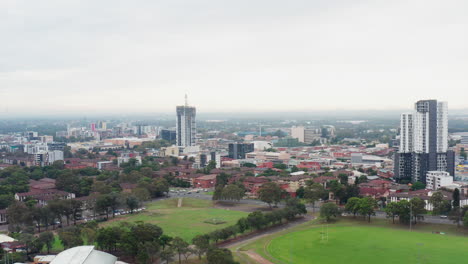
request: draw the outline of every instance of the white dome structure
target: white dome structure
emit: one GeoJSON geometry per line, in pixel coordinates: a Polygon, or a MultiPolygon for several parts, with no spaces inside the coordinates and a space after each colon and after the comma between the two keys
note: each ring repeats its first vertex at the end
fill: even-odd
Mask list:
{"type": "Polygon", "coordinates": [[[79,247],[74,247],[66,250],[58,254],[55,258],[50,264],[115,264],[117,261],[117,257],[102,251],[94,250],[94,246],[77,246],[79,247]]]}

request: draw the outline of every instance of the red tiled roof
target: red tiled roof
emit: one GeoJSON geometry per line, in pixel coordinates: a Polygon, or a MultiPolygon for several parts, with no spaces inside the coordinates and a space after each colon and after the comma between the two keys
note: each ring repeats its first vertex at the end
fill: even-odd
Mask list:
{"type": "Polygon", "coordinates": [[[313,182],[318,183],[322,183],[327,182],[333,180],[337,180],[337,178],[336,177],[328,176],[322,176],[318,177],[313,179],[312,178],[313,182]]]}

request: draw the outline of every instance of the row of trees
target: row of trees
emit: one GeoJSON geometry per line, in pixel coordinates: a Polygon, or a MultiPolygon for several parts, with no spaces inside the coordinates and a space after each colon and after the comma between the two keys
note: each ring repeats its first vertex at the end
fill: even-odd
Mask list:
{"type": "Polygon", "coordinates": [[[208,235],[200,235],[191,240],[195,247],[191,247],[186,241],[179,237],[173,237],[163,234],[163,230],[156,225],[142,222],[130,223],[124,222],[117,226],[107,227],[98,229],[96,233],[96,243],[98,247],[109,252],[120,252],[129,257],[133,258],[134,262],[145,264],[154,263],[159,260],[169,263],[174,260],[174,256],[176,256],[180,264],[183,258],[187,259],[194,254],[201,256],[206,254],[208,263],[213,264],[219,264],[224,263],[229,264],[234,262],[231,251],[224,249],[220,249],[210,243],[210,239],[208,235]]]}
{"type": "Polygon", "coordinates": [[[371,216],[375,214],[375,210],[378,206],[377,201],[374,199],[370,197],[359,198],[357,197],[353,197],[348,200],[348,201],[345,206],[345,211],[354,215],[359,214],[363,216],[368,219],[369,223],[370,222],[371,216]]]}
{"type": "Polygon", "coordinates": [[[57,199],[49,201],[46,206],[36,206],[37,201],[32,199],[22,202],[16,201],[9,206],[7,210],[10,232],[19,232],[35,226],[40,233],[42,228],[49,230],[50,225],[55,229],[57,225],[61,225],[64,218],[68,227],[72,221],[75,226],[78,220],[82,218],[82,214],[83,210],[89,210],[93,212],[94,216],[104,214],[108,219],[111,214],[114,218],[117,209],[126,208],[132,213],[141,206],[141,200],[133,194],[125,194],[113,192],[112,193],[99,195],[92,197],[85,202],[75,199],[57,199]]]}
{"type": "Polygon", "coordinates": [[[69,226],[71,219],[76,223],[78,217],[82,210],[82,202],[77,200],[50,200],[47,206],[39,207],[35,206],[37,202],[35,200],[31,200],[24,203],[16,201],[9,206],[7,210],[9,225],[8,227],[10,232],[20,232],[31,228],[34,230],[35,225],[40,233],[41,227],[45,227],[47,231],[51,225],[55,228],[57,224],[61,224],[62,219],[65,218],[69,226]]]}
{"type": "MultiPolygon", "coordinates": [[[[371,216],[375,215],[375,211],[378,206],[377,201],[370,197],[358,198],[360,197],[351,197],[346,204],[344,209],[345,211],[354,215],[354,218],[357,214],[361,215],[370,222],[371,216]]],[[[322,205],[320,209],[320,214],[321,218],[325,219],[327,222],[334,218],[338,217],[341,213],[340,209],[334,202],[330,202],[322,205]]]]}
{"type": "Polygon", "coordinates": [[[410,201],[406,200],[401,200],[397,202],[392,202],[388,203],[384,210],[386,211],[387,217],[392,218],[393,223],[395,223],[395,218],[398,217],[400,223],[407,224],[411,222],[416,224],[418,220],[423,219],[423,215],[426,214],[425,201],[417,197],[413,197],[410,201]]]}

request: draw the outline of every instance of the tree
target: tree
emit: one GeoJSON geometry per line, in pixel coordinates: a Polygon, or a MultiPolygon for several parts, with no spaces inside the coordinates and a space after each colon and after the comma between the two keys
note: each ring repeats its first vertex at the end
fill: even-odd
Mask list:
{"type": "Polygon", "coordinates": [[[262,228],[265,224],[265,219],[263,213],[259,211],[255,211],[255,212],[250,213],[247,217],[248,226],[258,229],[262,228]]]}
{"type": "Polygon", "coordinates": [[[339,174],[338,176],[340,180],[340,183],[344,185],[348,185],[348,175],[343,173],[339,174]]]}
{"type": "Polygon", "coordinates": [[[466,212],[465,212],[463,220],[463,223],[465,227],[468,227],[468,211],[466,212]]]}
{"type": "Polygon", "coordinates": [[[287,165],[282,163],[278,164],[274,164],[274,165],[273,167],[277,169],[283,170],[287,169],[287,165]]]}
{"type": "MultiPolygon", "coordinates": [[[[87,227],[85,227],[81,229],[81,234],[82,232],[83,237],[85,237],[88,245],[94,245],[94,243],[96,239],[97,234],[97,230],[93,228],[87,227]]],[[[94,221],[92,221],[95,223],[98,223],[94,221]]]]}
{"type": "Polygon", "coordinates": [[[106,214],[106,218],[109,218],[110,207],[111,203],[111,199],[109,194],[104,194],[97,197],[95,204],[96,202],[96,211],[100,212],[104,212],[106,214]]]}
{"type": "Polygon", "coordinates": [[[321,184],[315,183],[313,183],[311,184],[305,188],[304,193],[304,197],[307,201],[307,202],[312,204],[313,212],[315,212],[315,202],[321,199],[326,191],[321,184]]]}
{"type": "Polygon", "coordinates": [[[163,251],[166,247],[166,246],[170,245],[170,241],[171,242],[173,238],[167,235],[164,234],[159,238],[160,244],[163,248],[163,251]]]}
{"type": "Polygon", "coordinates": [[[216,167],[216,161],[212,160],[210,160],[206,167],[204,169],[204,173],[206,174],[210,174],[211,170],[215,169],[216,167]]]}
{"type": "Polygon", "coordinates": [[[413,219],[412,218],[413,223],[417,223],[418,218],[419,219],[422,219],[424,214],[426,213],[426,209],[425,208],[426,204],[425,201],[418,197],[415,197],[410,200],[410,204],[411,208],[410,207],[412,217],[413,219]]]}
{"type": "Polygon", "coordinates": [[[158,178],[154,180],[153,184],[152,193],[153,197],[161,197],[168,193],[169,191],[169,184],[167,180],[163,178],[158,178]]]}
{"type": "Polygon", "coordinates": [[[15,200],[14,195],[12,194],[0,194],[0,209],[4,209],[11,205],[15,200]]]}
{"type": "Polygon", "coordinates": [[[98,248],[104,249],[110,252],[116,250],[116,245],[120,238],[123,233],[123,229],[117,226],[112,226],[114,227],[110,227],[102,228],[98,229],[96,237],[96,244],[100,247],[98,248]]]}
{"type": "Polygon", "coordinates": [[[345,211],[349,213],[352,213],[354,216],[355,217],[359,210],[359,206],[360,198],[356,197],[349,198],[345,206],[345,211]]]}
{"type": "Polygon", "coordinates": [[[407,200],[401,200],[397,202],[398,214],[399,218],[399,222],[402,223],[406,224],[410,223],[411,217],[410,219],[411,214],[410,212],[411,206],[409,201],[407,200]]]}
{"type": "Polygon", "coordinates": [[[458,188],[455,188],[454,192],[453,190],[452,199],[452,206],[455,207],[459,207],[460,205],[460,192],[458,188]]]}
{"type": "Polygon", "coordinates": [[[277,183],[271,182],[266,182],[268,183],[264,183],[258,191],[258,196],[260,200],[268,204],[271,209],[273,202],[275,205],[278,204],[281,200],[281,199],[283,192],[279,185],[277,183]]]}
{"type": "Polygon", "coordinates": [[[291,211],[292,215],[293,215],[291,219],[290,217],[288,220],[292,220],[296,215],[303,215],[307,213],[306,207],[305,204],[301,203],[299,199],[297,198],[290,198],[286,200],[286,208],[285,206],[286,211],[291,211]]]}
{"type": "Polygon", "coordinates": [[[413,183],[411,187],[411,190],[419,190],[427,188],[425,187],[427,186],[423,183],[418,181],[414,183],[413,183]]]}
{"type": "Polygon", "coordinates": [[[111,208],[112,212],[113,218],[115,218],[115,213],[118,208],[120,205],[120,195],[118,193],[112,192],[114,193],[109,194],[109,207],[111,208]]]}
{"type": "Polygon", "coordinates": [[[173,259],[174,253],[174,249],[171,247],[167,247],[161,251],[160,256],[162,260],[166,262],[166,264],[170,263],[173,259]]]}
{"type": "Polygon", "coordinates": [[[54,236],[52,232],[47,231],[47,232],[40,233],[38,239],[46,246],[47,250],[47,254],[49,254],[53,244],[54,240],[54,236]]]}
{"type": "Polygon", "coordinates": [[[249,223],[246,218],[243,217],[239,219],[236,224],[237,224],[238,228],[241,234],[242,233],[246,231],[246,230],[250,228],[249,223]]]}
{"type": "Polygon", "coordinates": [[[68,227],[65,229],[63,229],[58,232],[59,237],[61,241],[61,242],[65,249],[77,246],[83,245],[83,241],[80,234],[80,229],[76,227],[68,227]]]}
{"type": "Polygon", "coordinates": [[[142,254],[145,258],[147,263],[156,263],[157,258],[159,257],[160,251],[160,246],[158,242],[156,241],[147,241],[143,242],[138,253],[141,257],[142,254]]]}
{"type": "Polygon", "coordinates": [[[195,245],[196,253],[198,256],[201,261],[201,258],[208,250],[210,246],[210,239],[208,235],[196,235],[192,240],[192,244],[195,245]]]}
{"type": "Polygon", "coordinates": [[[179,237],[175,237],[172,241],[171,245],[176,253],[178,254],[179,264],[181,263],[181,255],[185,253],[188,249],[189,244],[179,237]]]}
{"type": "Polygon", "coordinates": [[[74,223],[74,225],[76,225],[76,221],[80,214],[81,214],[82,210],[83,202],[79,200],[71,199],[73,200],[65,200],[71,205],[69,205],[71,209],[72,216],[74,223]]]}
{"type": "Polygon", "coordinates": [[[49,206],[44,206],[46,207],[42,207],[40,211],[39,211],[41,215],[41,221],[45,227],[46,230],[48,230],[48,228],[51,223],[54,219],[55,217],[53,213],[50,209],[49,206]]]}
{"type": "Polygon", "coordinates": [[[126,198],[126,204],[128,209],[130,209],[130,211],[132,214],[134,210],[138,208],[139,204],[139,201],[135,196],[131,195],[126,198]]]}
{"type": "Polygon", "coordinates": [[[151,195],[148,189],[140,187],[134,189],[132,189],[131,194],[136,197],[139,201],[147,201],[151,199],[151,195]]]}
{"type": "Polygon", "coordinates": [[[395,202],[391,202],[384,209],[387,215],[387,217],[391,217],[392,219],[393,225],[395,222],[395,217],[398,216],[399,212],[399,208],[400,209],[397,203],[395,202]]]}
{"type": "MultiPolygon", "coordinates": [[[[361,175],[360,177],[355,180],[357,180],[356,184],[363,183],[367,182],[368,180],[367,176],[365,175],[361,175]]],[[[363,169],[361,168],[359,169],[358,170],[358,171],[363,169]]]]}
{"type": "Polygon", "coordinates": [[[212,248],[207,252],[207,256],[208,264],[233,264],[235,263],[233,258],[232,253],[229,249],[223,248],[212,248]]]}
{"type": "Polygon", "coordinates": [[[449,216],[450,219],[454,221],[457,225],[457,227],[460,227],[460,224],[462,224],[464,215],[468,210],[468,205],[461,207],[460,206],[456,207],[454,207],[450,215],[449,216]]]}
{"type": "Polygon", "coordinates": [[[78,176],[74,174],[70,171],[64,171],[66,172],[62,173],[57,177],[56,182],[56,187],[57,189],[69,192],[75,193],[79,193],[79,189],[80,180],[78,176]]]}
{"type": "Polygon", "coordinates": [[[59,203],[60,208],[62,211],[62,215],[66,217],[67,222],[67,226],[71,225],[70,224],[70,219],[73,215],[74,210],[72,206],[71,200],[57,200],[58,205],[59,203]]]}
{"type": "Polygon", "coordinates": [[[300,199],[304,198],[305,188],[302,186],[300,186],[296,191],[296,197],[298,198],[302,198],[300,199]]]}
{"type": "Polygon", "coordinates": [[[435,215],[441,214],[443,210],[444,204],[444,197],[442,192],[436,192],[434,193],[433,193],[429,200],[433,207],[432,214],[435,215]]]}
{"type": "Polygon", "coordinates": [[[26,206],[22,203],[18,201],[14,201],[7,209],[7,212],[9,225],[8,226],[8,230],[12,232],[17,232],[21,231],[22,227],[27,223],[28,219],[28,212],[29,212],[26,206]]]}
{"type": "Polygon", "coordinates": [[[31,211],[31,216],[33,221],[38,229],[39,234],[41,230],[42,216],[42,212],[41,212],[43,208],[39,207],[34,207],[30,209],[31,211]]]}
{"type": "Polygon", "coordinates": [[[234,200],[238,201],[244,197],[245,191],[244,189],[235,184],[230,184],[223,188],[222,192],[221,197],[226,200],[234,200]]]}
{"type": "Polygon", "coordinates": [[[322,205],[320,209],[320,217],[325,219],[328,223],[332,218],[337,217],[338,217],[340,213],[339,210],[338,206],[334,203],[330,202],[322,205]]]}
{"type": "Polygon", "coordinates": [[[368,218],[368,222],[370,222],[370,219],[372,215],[375,215],[375,209],[378,205],[376,200],[370,197],[367,197],[360,199],[358,206],[359,206],[359,210],[358,211],[361,215],[369,217],[368,218]]]}

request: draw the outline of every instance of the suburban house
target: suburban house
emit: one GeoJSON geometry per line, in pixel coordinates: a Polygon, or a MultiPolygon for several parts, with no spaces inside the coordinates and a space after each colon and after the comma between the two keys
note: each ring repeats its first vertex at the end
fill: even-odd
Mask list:
{"type": "Polygon", "coordinates": [[[215,187],[216,183],[216,179],[217,175],[215,174],[209,174],[211,175],[206,175],[198,177],[194,179],[193,180],[193,187],[198,188],[211,188],[215,187]]]}
{"type": "MultiPolygon", "coordinates": [[[[416,197],[420,198],[425,201],[426,204],[425,209],[429,211],[433,211],[433,207],[432,205],[429,201],[431,196],[435,193],[435,191],[424,189],[423,190],[409,191],[411,192],[403,193],[393,193],[389,195],[390,199],[390,202],[397,202],[401,200],[411,200],[411,199],[416,197]]],[[[443,193],[443,199],[447,201],[451,201],[452,199],[452,193],[445,191],[438,191],[443,193]]],[[[466,199],[465,196],[464,199],[466,199]]]]}
{"type": "Polygon", "coordinates": [[[15,193],[15,199],[18,201],[23,201],[29,198],[37,200],[38,204],[42,206],[46,205],[48,201],[55,199],[71,199],[75,198],[75,194],[64,191],[59,190],[55,188],[55,180],[48,178],[44,178],[37,181],[35,180],[30,180],[29,183],[30,190],[28,192],[20,193],[15,193]]]}

